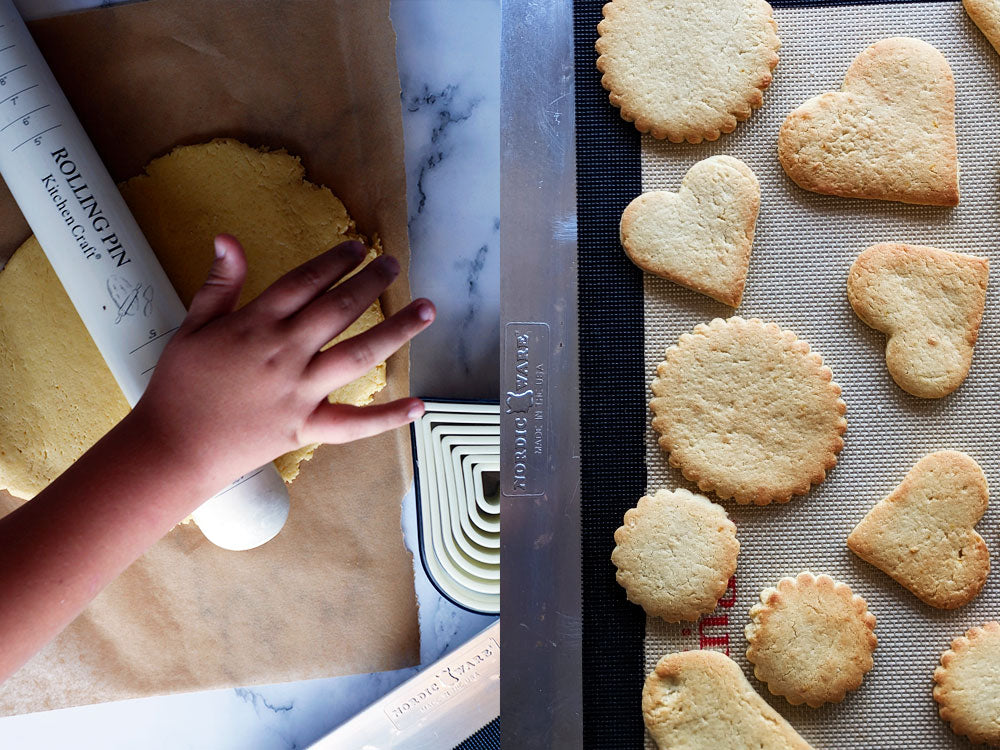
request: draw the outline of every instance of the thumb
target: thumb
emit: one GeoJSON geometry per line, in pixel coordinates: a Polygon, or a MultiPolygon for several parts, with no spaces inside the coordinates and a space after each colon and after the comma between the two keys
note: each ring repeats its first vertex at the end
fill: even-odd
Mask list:
{"type": "Polygon", "coordinates": [[[246,276],[247,266],[246,256],[242,247],[235,237],[227,234],[220,234],[215,237],[214,244],[216,256],[205,282],[193,298],[183,327],[190,329],[196,329],[221,316],[230,313],[235,309],[246,276]]]}

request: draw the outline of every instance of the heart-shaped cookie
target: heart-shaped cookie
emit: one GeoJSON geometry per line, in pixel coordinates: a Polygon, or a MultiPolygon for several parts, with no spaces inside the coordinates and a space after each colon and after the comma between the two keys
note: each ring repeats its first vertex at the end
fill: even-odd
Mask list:
{"type": "Polygon", "coordinates": [[[969,16],[987,38],[995,49],[1000,53],[1000,0],[963,0],[964,8],[969,16]]]}
{"type": "Polygon", "coordinates": [[[954,79],[947,61],[934,47],[916,38],[885,39],[867,48],[850,64],[840,92],[827,92],[806,101],[789,115],[779,131],[778,158],[789,177],[805,190],[845,197],[879,199],[929,205],[958,205],[959,198],[954,79]]]}
{"type": "Polygon", "coordinates": [[[692,289],[733,307],[738,307],[741,301],[747,273],[756,220],[760,204],[760,188],[756,176],[746,164],[732,157],[719,154],[692,165],[682,181],[678,192],[660,191],[647,192],[634,199],[623,212],[620,227],[621,242],[630,259],[642,269],[692,289]]]}
{"type": "Polygon", "coordinates": [[[649,733],[661,750],[680,748],[756,748],[760,750],[811,750],[810,746],[775,709],[765,702],[749,683],[740,667],[729,657],[717,651],[696,650],[668,654],[659,660],[654,670],[646,678],[642,695],[643,718],[649,733]]]}
{"type": "Polygon", "coordinates": [[[989,551],[983,539],[973,528],[986,511],[988,503],[987,481],[979,465],[967,455],[954,451],[939,451],[922,458],[908,473],[900,485],[874,507],[849,535],[847,545],[855,554],[884,571],[929,605],[943,609],[953,609],[968,603],[979,593],[989,573],[989,551]]]}
{"type": "Polygon", "coordinates": [[[858,316],[868,325],[887,334],[886,361],[890,374],[899,386],[911,394],[926,398],[940,398],[954,391],[967,376],[985,306],[988,277],[988,259],[921,246],[892,243],[882,243],[868,248],[859,255],[850,269],[847,282],[848,299],[858,316]]]}

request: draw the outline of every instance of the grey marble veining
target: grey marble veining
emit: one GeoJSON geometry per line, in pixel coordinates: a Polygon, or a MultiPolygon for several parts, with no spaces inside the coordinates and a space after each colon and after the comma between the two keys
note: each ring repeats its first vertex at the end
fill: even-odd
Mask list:
{"type": "MultiPolygon", "coordinates": [[[[436,302],[440,317],[413,348],[411,381],[414,395],[497,399],[499,331],[499,0],[392,0],[392,18],[397,34],[397,56],[401,78],[411,245],[411,285],[414,296],[428,296],[436,302]]],[[[146,750],[291,750],[306,747],[419,670],[412,668],[388,672],[148,698],[0,719],[0,748],[107,750],[142,748],[146,750]]],[[[424,575],[416,555],[415,581],[420,605],[421,661],[428,664],[484,628],[494,619],[465,612],[442,599],[424,575]]],[[[15,0],[27,17],[38,17],[103,4],[100,0],[15,0]]],[[[413,492],[403,500],[402,523],[407,544],[413,551],[417,540],[413,492]]]]}
{"type": "Polygon", "coordinates": [[[497,399],[499,382],[499,0],[395,0],[391,14],[399,36],[397,51],[402,91],[411,250],[411,285],[414,295],[431,297],[438,306],[438,320],[413,349],[411,383],[415,395],[445,397],[497,399]]]}

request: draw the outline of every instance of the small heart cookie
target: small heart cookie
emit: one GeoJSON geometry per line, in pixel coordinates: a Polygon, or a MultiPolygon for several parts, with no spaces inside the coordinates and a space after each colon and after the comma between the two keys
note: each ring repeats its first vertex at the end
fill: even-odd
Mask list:
{"type": "Polygon", "coordinates": [[[893,38],[880,41],[861,52],[848,69],[840,92],[827,92],[806,101],[789,115],[779,130],[778,157],[787,175],[801,187],[815,192],[846,197],[889,200],[915,204],[953,206],[959,203],[957,144],[955,125],[955,82],[947,61],[933,46],[914,38],[893,38]]]}
{"type": "Polygon", "coordinates": [[[866,324],[887,334],[886,361],[890,374],[898,385],[911,394],[925,398],[940,398],[954,391],[967,376],[985,305],[989,259],[920,246],[884,242],[870,247],[859,255],[850,269],[847,282],[848,298],[853,309],[866,324]]]}
{"type": "Polygon", "coordinates": [[[695,650],[668,654],[659,660],[654,670],[646,678],[642,694],[643,718],[650,735],[661,750],[684,748],[694,749],[753,748],[760,750],[812,750],[810,745],[793,729],[791,725],[754,690],[737,664],[727,656],[717,651],[695,650]]]}
{"type": "Polygon", "coordinates": [[[989,551],[983,539],[973,528],[986,511],[988,502],[988,488],[986,478],[978,464],[967,455],[954,451],[941,451],[930,454],[919,461],[890,495],[877,504],[848,536],[847,545],[857,555],[885,572],[929,605],[943,609],[952,609],[965,605],[977,595],[985,583],[990,567],[989,551]]]}
{"type": "Polygon", "coordinates": [[[963,0],[963,5],[967,13],[998,52],[1000,52],[1000,0],[963,0]]]}
{"type": "Polygon", "coordinates": [[[760,202],[760,187],[754,172],[740,160],[719,154],[699,162],[690,168],[682,181],[678,192],[656,191],[644,193],[632,201],[623,212],[620,227],[621,243],[630,259],[642,269],[711,297],[734,308],[739,306],[743,293],[760,202]]]}

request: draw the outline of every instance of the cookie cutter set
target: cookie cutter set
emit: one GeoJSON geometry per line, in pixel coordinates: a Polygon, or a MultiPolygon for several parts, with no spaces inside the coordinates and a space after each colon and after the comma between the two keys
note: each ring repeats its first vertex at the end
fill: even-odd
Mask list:
{"type": "MultiPolygon", "coordinates": [[[[161,353],[187,313],[11,0],[0,0],[0,173],[131,407],[135,406],[146,387],[161,353]]],[[[242,476],[193,512],[194,521],[209,540],[225,549],[246,550],[263,544],[281,531],[289,511],[288,491],[272,463],[242,476]]]]}
{"type": "Polygon", "coordinates": [[[500,610],[500,515],[499,482],[500,460],[500,425],[499,406],[495,403],[460,401],[425,400],[426,410],[423,416],[411,424],[420,557],[428,577],[442,595],[460,607],[481,614],[498,614],[500,610]]]}

